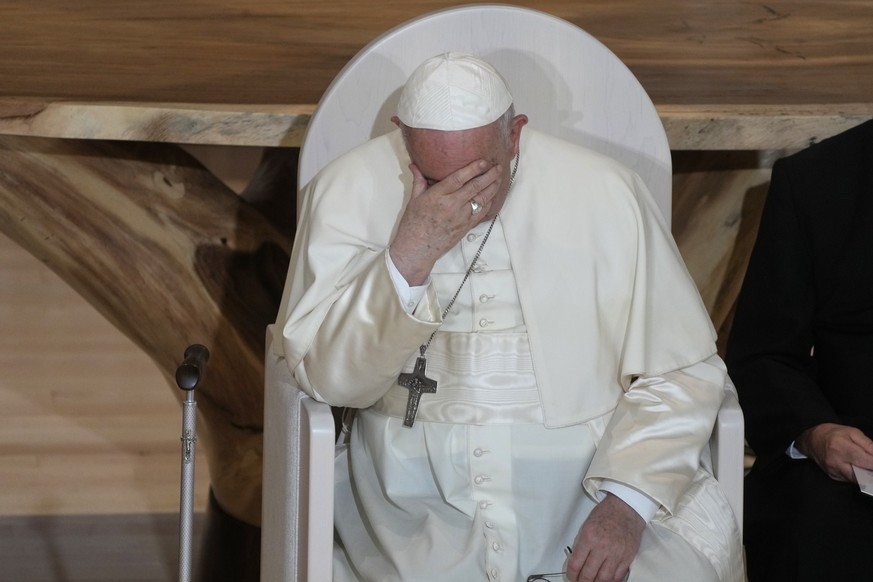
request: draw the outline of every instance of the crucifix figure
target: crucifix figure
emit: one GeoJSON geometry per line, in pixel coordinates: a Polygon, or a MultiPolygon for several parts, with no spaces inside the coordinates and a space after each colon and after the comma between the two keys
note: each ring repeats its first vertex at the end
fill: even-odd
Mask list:
{"type": "Polygon", "coordinates": [[[404,420],[403,425],[407,427],[412,427],[418,410],[422,393],[435,393],[437,388],[437,381],[429,378],[425,375],[426,367],[426,360],[423,356],[417,358],[413,373],[401,373],[398,379],[398,384],[408,389],[409,393],[406,413],[404,420]]]}

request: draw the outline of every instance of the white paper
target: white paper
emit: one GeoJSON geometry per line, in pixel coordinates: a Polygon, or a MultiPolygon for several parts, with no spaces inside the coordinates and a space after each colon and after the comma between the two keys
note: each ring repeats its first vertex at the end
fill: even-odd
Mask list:
{"type": "Polygon", "coordinates": [[[861,491],[866,494],[873,495],[873,471],[854,466],[853,467],[854,472],[861,491]]]}

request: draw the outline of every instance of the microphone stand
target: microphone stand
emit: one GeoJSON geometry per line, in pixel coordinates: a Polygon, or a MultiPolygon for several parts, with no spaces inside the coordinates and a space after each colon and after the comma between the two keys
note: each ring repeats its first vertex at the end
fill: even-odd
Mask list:
{"type": "Polygon", "coordinates": [[[186,349],[183,363],[176,369],[176,381],[180,389],[185,390],[185,399],[183,403],[183,423],[181,439],[181,457],[180,533],[179,550],[179,582],[191,582],[191,560],[192,550],[194,479],[196,436],[196,402],[194,398],[194,390],[202,379],[209,356],[209,351],[204,345],[194,344],[186,349]]]}

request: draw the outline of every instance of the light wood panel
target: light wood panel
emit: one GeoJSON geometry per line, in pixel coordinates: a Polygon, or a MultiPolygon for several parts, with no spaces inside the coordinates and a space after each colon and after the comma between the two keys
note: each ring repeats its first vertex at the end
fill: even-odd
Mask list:
{"type": "Polygon", "coordinates": [[[730,326],[734,306],[757,232],[761,212],[769,184],[771,168],[774,160],[786,153],[781,151],[719,152],[673,152],[673,234],[687,267],[698,288],[719,335],[720,348],[724,348],[730,326]]]}
{"type": "MultiPolygon", "coordinates": [[[[0,515],[179,512],[181,408],[165,378],[145,355],[43,264],[0,234],[0,438],[0,515]]],[[[205,509],[209,483],[206,457],[199,449],[196,464],[196,508],[205,509]]]]}

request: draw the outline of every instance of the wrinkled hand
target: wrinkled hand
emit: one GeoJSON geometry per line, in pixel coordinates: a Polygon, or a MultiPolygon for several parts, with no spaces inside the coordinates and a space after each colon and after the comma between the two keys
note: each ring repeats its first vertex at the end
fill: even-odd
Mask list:
{"type": "Polygon", "coordinates": [[[828,476],[837,481],[857,482],[852,468],[852,464],[873,471],[873,442],[860,430],[856,428],[832,423],[822,423],[803,432],[794,444],[798,449],[816,462],[828,476]]]}
{"type": "Polygon", "coordinates": [[[472,228],[487,217],[493,200],[498,191],[501,167],[479,159],[451,174],[441,181],[430,185],[414,163],[409,166],[413,176],[413,182],[410,200],[401,218],[396,235],[390,246],[390,256],[398,270],[411,286],[419,285],[426,280],[435,262],[450,249],[472,228]],[[482,207],[482,211],[474,216],[471,211],[470,200],[475,199],[482,207]]]}
{"type": "Polygon", "coordinates": [[[621,582],[626,579],[631,564],[639,549],[641,537],[646,523],[634,510],[618,497],[607,492],[606,498],[594,508],[580,530],[567,564],[568,569],[567,574],[568,579],[581,582],[621,582]]]}

